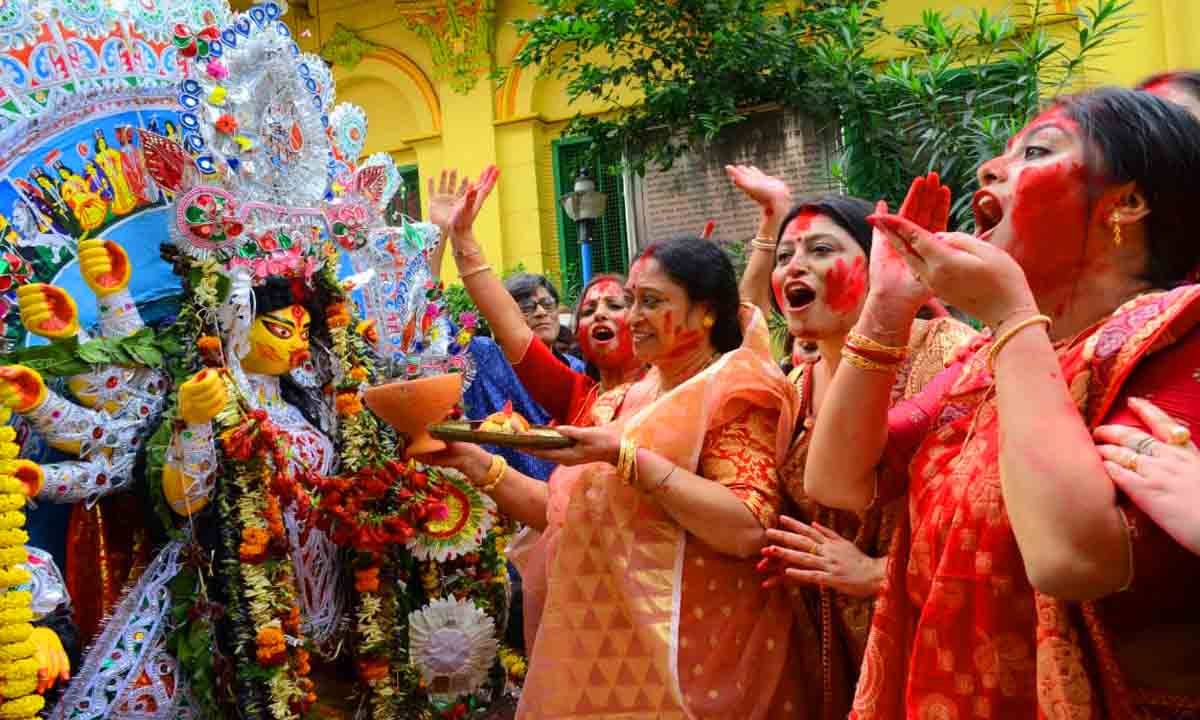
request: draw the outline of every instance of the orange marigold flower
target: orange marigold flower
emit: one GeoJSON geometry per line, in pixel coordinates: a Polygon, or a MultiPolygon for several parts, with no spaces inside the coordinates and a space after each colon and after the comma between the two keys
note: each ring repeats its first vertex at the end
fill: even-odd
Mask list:
{"type": "Polygon", "coordinates": [[[338,416],[347,417],[355,415],[363,411],[363,405],[357,393],[353,392],[339,392],[336,397],[335,404],[338,416]]]}
{"type": "Polygon", "coordinates": [[[340,313],[335,315],[331,315],[327,317],[327,324],[329,328],[339,328],[349,326],[351,319],[349,315],[345,313],[340,313]]]}
{"type": "Polygon", "coordinates": [[[267,666],[281,664],[286,658],[286,644],[283,632],[280,628],[272,626],[260,628],[256,637],[256,657],[260,665],[267,666]]]}
{"type": "Polygon", "coordinates": [[[363,659],[356,662],[359,678],[369,684],[377,681],[386,677],[389,671],[389,666],[386,660],[378,659],[363,659]]]}
{"type": "Polygon", "coordinates": [[[349,374],[351,378],[360,382],[365,381],[369,378],[368,372],[366,369],[360,366],[356,366],[350,370],[349,374]]]}
{"type": "Polygon", "coordinates": [[[379,568],[378,566],[355,571],[355,588],[357,592],[364,593],[370,593],[377,592],[380,586],[379,575],[379,568]]]}
{"type": "Polygon", "coordinates": [[[336,302],[328,305],[325,310],[326,316],[330,317],[334,315],[345,313],[345,305],[341,302],[336,302]]]}
{"type": "Polygon", "coordinates": [[[301,612],[298,606],[292,606],[287,616],[282,619],[282,625],[285,631],[293,635],[299,634],[301,622],[301,612]]]}
{"type": "Polygon", "coordinates": [[[363,320],[356,325],[355,331],[368,343],[374,345],[378,343],[379,337],[375,319],[363,320]]]}
{"type": "Polygon", "coordinates": [[[238,131],[238,122],[231,114],[222,114],[217,120],[215,124],[217,131],[226,134],[232,134],[238,131]]]}

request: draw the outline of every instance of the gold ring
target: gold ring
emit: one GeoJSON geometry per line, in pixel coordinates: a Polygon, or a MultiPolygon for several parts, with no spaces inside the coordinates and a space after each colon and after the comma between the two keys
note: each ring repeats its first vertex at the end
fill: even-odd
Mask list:
{"type": "Polygon", "coordinates": [[[1191,435],[1189,429],[1182,425],[1175,425],[1168,432],[1169,437],[1168,442],[1170,445],[1184,447],[1190,443],[1191,439],[1191,435]]]}
{"type": "Polygon", "coordinates": [[[1120,464],[1127,469],[1133,472],[1138,472],[1137,466],[1138,464],[1139,454],[1135,451],[1131,451],[1120,464]]]}

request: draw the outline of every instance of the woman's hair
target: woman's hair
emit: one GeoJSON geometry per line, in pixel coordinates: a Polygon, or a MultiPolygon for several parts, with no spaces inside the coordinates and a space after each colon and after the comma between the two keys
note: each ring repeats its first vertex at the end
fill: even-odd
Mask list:
{"type": "Polygon", "coordinates": [[[1136,90],[1150,90],[1156,86],[1169,85],[1176,86],[1185,90],[1196,99],[1200,101],[1200,71],[1186,70],[1178,70],[1155,74],[1143,80],[1136,86],[1136,90]]]}
{"type": "Polygon", "coordinates": [[[794,206],[784,218],[776,237],[777,242],[781,239],[787,227],[796,217],[805,212],[818,214],[829,218],[849,235],[860,247],[866,256],[870,256],[872,233],[873,229],[866,218],[874,212],[874,207],[868,202],[857,198],[841,195],[827,195],[803,201],[794,206]]]}
{"type": "MultiPolygon", "coordinates": [[[[777,242],[781,240],[786,228],[796,217],[805,212],[814,213],[827,217],[848,234],[860,247],[868,259],[870,255],[873,229],[866,217],[874,212],[874,207],[869,203],[861,199],[842,195],[827,195],[800,202],[794,206],[784,218],[776,237],[777,242]]],[[[769,293],[772,309],[777,313],[782,313],[774,293],[769,293]]]]}
{"type": "Polygon", "coordinates": [[[543,275],[521,272],[508,277],[504,282],[504,287],[513,299],[519,303],[534,296],[538,288],[544,288],[556,302],[560,302],[560,295],[552,283],[543,275]]]}
{"type": "MultiPolygon", "coordinates": [[[[1193,219],[1200,200],[1195,183],[1200,174],[1200,122],[1182,107],[1149,93],[1116,88],[1106,88],[1059,99],[1055,104],[1079,125],[1090,165],[1104,185],[1132,182],[1143,195],[1150,210],[1144,220],[1147,246],[1147,265],[1142,277],[1156,287],[1168,288],[1183,282],[1200,261],[1200,243],[1195,242],[1193,219]]],[[[1093,193],[1097,195],[1101,187],[1094,187],[1093,193]]]]}
{"type": "Polygon", "coordinates": [[[743,338],[738,315],[740,301],[737,277],[731,260],[715,242],[687,237],[652,244],[643,251],[641,258],[654,258],[670,278],[684,288],[690,301],[709,304],[714,314],[714,324],[710,331],[710,339],[715,349],[724,354],[741,346],[743,338]]]}

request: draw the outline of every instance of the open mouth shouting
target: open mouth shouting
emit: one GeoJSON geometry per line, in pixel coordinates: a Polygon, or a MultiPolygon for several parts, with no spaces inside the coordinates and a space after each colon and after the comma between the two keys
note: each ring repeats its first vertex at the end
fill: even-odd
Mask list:
{"type": "Polygon", "coordinates": [[[816,292],[806,284],[802,282],[794,282],[785,285],[783,295],[787,306],[784,310],[795,311],[802,310],[816,300],[816,292]]]}
{"type": "Polygon", "coordinates": [[[986,241],[991,232],[1000,224],[1004,216],[1003,208],[998,198],[988,190],[980,190],[973,195],[972,207],[976,223],[975,233],[977,238],[986,241]]]}
{"type": "Polygon", "coordinates": [[[608,342],[616,338],[616,333],[611,327],[600,325],[593,327],[590,334],[591,338],[594,343],[603,344],[608,342]]]}

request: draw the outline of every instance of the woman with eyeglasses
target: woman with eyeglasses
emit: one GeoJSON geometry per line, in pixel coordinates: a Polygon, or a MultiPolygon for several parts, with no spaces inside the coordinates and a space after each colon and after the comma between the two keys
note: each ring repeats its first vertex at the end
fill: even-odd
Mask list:
{"type": "Polygon", "coordinates": [[[615,409],[605,410],[599,418],[592,418],[592,410],[600,394],[626,387],[643,374],[643,367],[633,354],[633,345],[626,317],[629,303],[620,277],[598,274],[585,287],[575,314],[575,333],[588,371],[574,366],[552,349],[559,332],[558,297],[552,285],[543,277],[525,274],[515,275],[504,285],[488,263],[473,232],[473,223],[484,201],[494,188],[500,172],[490,165],[475,183],[469,184],[458,200],[449,224],[449,237],[460,279],[492,329],[493,335],[531,396],[559,423],[575,425],[601,424],[610,420],[615,409]]]}

